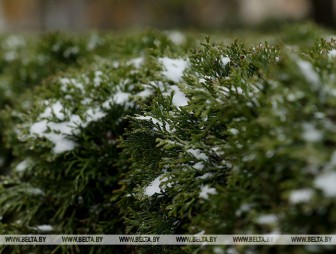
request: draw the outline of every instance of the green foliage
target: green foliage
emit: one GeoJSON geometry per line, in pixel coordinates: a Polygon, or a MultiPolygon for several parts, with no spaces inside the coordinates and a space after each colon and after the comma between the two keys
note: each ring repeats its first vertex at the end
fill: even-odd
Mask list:
{"type": "MultiPolygon", "coordinates": [[[[208,234],[280,233],[289,234],[332,234],[335,222],[335,192],[326,179],[336,179],[336,115],[335,40],[318,39],[309,45],[303,43],[297,48],[267,42],[248,47],[236,40],[231,44],[211,43],[209,37],[197,47],[186,37],[186,44],[176,45],[167,34],[149,31],[142,34],[115,36],[94,34],[75,38],[58,33],[44,36],[37,42],[31,38],[15,47],[16,56],[9,65],[4,50],[0,64],[1,90],[11,86],[12,92],[0,97],[1,113],[1,136],[0,155],[8,172],[0,177],[0,234],[40,233],[68,234],[194,234],[201,232],[208,234]],[[49,230],[43,231],[42,225],[50,225],[49,230]]],[[[0,252],[82,253],[213,253],[239,251],[309,253],[313,251],[309,248],[222,246],[213,247],[195,246],[175,247],[163,246],[159,247],[45,246],[34,248],[16,246],[0,248],[0,252]]]]}
{"type": "MultiPolygon", "coordinates": [[[[334,194],[328,194],[329,186],[323,186],[326,177],[332,178],[335,173],[335,83],[335,58],[328,54],[335,49],[335,41],[318,40],[311,49],[301,53],[288,49],[270,46],[266,44],[248,49],[236,42],[228,47],[206,43],[189,55],[191,66],[180,85],[189,101],[186,107],[174,107],[171,96],[157,96],[150,107],[145,108],[145,120],[135,116],[125,144],[125,151],[131,159],[133,176],[127,184],[132,195],[127,198],[129,205],[126,210],[130,233],[168,233],[172,234],[204,232],[208,234],[232,234],[281,232],[291,234],[332,233],[335,222],[332,212],[335,206],[334,194]],[[148,189],[160,183],[160,189],[148,196],[148,189]],[[231,61],[223,66],[222,56],[228,57],[231,61]],[[139,151],[137,143],[148,149],[139,151]],[[300,193],[306,193],[308,197],[301,197],[300,193]]],[[[284,248],[278,248],[279,253],[290,250],[284,248]]],[[[309,249],[296,249],[305,254],[309,249]]],[[[210,246],[205,252],[212,253],[210,246]]]]}

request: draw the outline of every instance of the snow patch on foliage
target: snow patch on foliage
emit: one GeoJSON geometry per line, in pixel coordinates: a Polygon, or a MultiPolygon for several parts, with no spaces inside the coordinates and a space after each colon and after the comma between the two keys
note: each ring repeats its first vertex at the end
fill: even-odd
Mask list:
{"type": "Polygon", "coordinates": [[[53,151],[55,154],[59,154],[64,152],[73,150],[77,145],[75,142],[69,139],[62,135],[52,133],[50,134],[45,134],[45,137],[49,139],[54,145],[53,151]]]}
{"type": "Polygon", "coordinates": [[[98,70],[96,72],[95,70],[93,82],[95,86],[96,87],[97,87],[102,83],[103,79],[102,80],[103,72],[98,70]]]}
{"type": "Polygon", "coordinates": [[[316,71],[315,71],[313,66],[310,62],[299,59],[297,62],[298,66],[306,80],[311,84],[312,89],[317,90],[319,87],[320,83],[320,79],[316,71]]]}
{"type": "Polygon", "coordinates": [[[204,165],[203,162],[197,162],[196,165],[195,163],[193,167],[198,170],[200,170],[204,169],[204,165]]]}
{"type": "Polygon", "coordinates": [[[44,121],[40,121],[33,124],[30,128],[30,132],[31,134],[35,134],[39,136],[43,135],[43,134],[47,129],[47,120],[42,120],[44,121]]]}
{"type": "Polygon", "coordinates": [[[123,105],[127,108],[130,108],[134,106],[134,103],[130,101],[130,98],[131,94],[126,92],[121,91],[117,91],[111,98],[105,101],[102,105],[103,108],[108,110],[109,109],[110,109],[113,104],[123,105]]]}
{"type": "Polygon", "coordinates": [[[172,101],[173,105],[178,108],[182,106],[184,106],[188,105],[189,100],[184,93],[180,90],[178,86],[175,85],[170,87],[174,92],[173,98],[172,101]]]}
{"type": "Polygon", "coordinates": [[[30,187],[32,188],[27,188],[26,192],[33,195],[43,195],[45,194],[44,191],[40,190],[42,189],[36,188],[34,188],[30,187]]]}
{"type": "Polygon", "coordinates": [[[57,119],[62,120],[64,120],[65,115],[64,114],[64,107],[61,103],[61,102],[58,101],[53,104],[45,109],[45,110],[41,115],[40,113],[40,118],[45,119],[45,118],[49,119],[50,118],[54,115],[57,119]]]}
{"type": "Polygon", "coordinates": [[[16,165],[15,170],[15,171],[20,172],[21,172],[25,171],[28,167],[30,163],[31,162],[27,159],[26,159],[22,161],[16,165]]]}
{"type": "Polygon", "coordinates": [[[137,57],[139,58],[134,58],[127,61],[127,65],[132,65],[136,68],[140,68],[143,64],[145,60],[144,57],[137,57]]]}
{"type": "Polygon", "coordinates": [[[186,38],[184,34],[178,31],[171,31],[167,32],[167,34],[168,37],[174,44],[179,45],[184,44],[186,42],[186,38]]]}
{"type": "Polygon", "coordinates": [[[315,179],[314,183],[315,187],[316,187],[322,190],[325,196],[328,197],[332,198],[336,197],[336,172],[332,171],[327,171],[322,173],[315,179]]]}
{"type": "Polygon", "coordinates": [[[328,52],[328,57],[331,58],[336,58],[336,49],[333,49],[328,52]]]}
{"type": "Polygon", "coordinates": [[[309,142],[317,142],[321,140],[323,136],[323,133],[314,126],[313,124],[309,123],[304,123],[302,127],[303,127],[303,131],[302,135],[303,139],[309,142]]]}
{"type": "Polygon", "coordinates": [[[84,114],[83,119],[79,116],[75,114],[69,115],[69,111],[65,117],[63,108],[60,103],[54,103],[51,107],[47,107],[45,111],[37,118],[41,120],[31,125],[30,130],[30,134],[35,137],[45,138],[54,144],[53,151],[56,155],[68,151],[72,150],[78,145],[73,141],[70,136],[77,135],[79,134],[79,127],[86,127],[90,122],[97,121],[106,116],[106,113],[99,108],[88,108],[84,114]],[[67,117],[68,121],[56,122],[51,121],[52,112],[56,115],[59,120],[63,120],[67,117]]]}
{"type": "Polygon", "coordinates": [[[235,212],[236,216],[240,217],[242,214],[247,212],[251,210],[252,206],[251,204],[245,203],[241,205],[239,209],[235,212]]]}
{"type": "Polygon", "coordinates": [[[42,138],[46,138],[54,144],[53,152],[57,154],[74,149],[76,147],[76,143],[68,138],[67,136],[73,134],[74,128],[76,123],[76,119],[80,124],[82,120],[78,117],[73,116],[74,123],[70,121],[66,122],[57,123],[45,120],[40,121],[33,124],[30,129],[31,136],[36,136],[42,138]]]}
{"type": "Polygon", "coordinates": [[[160,128],[164,130],[164,129],[168,131],[169,132],[173,131],[172,130],[170,126],[167,122],[163,123],[163,122],[153,117],[149,116],[138,116],[134,118],[137,118],[135,119],[142,120],[151,121],[153,124],[158,125],[159,125],[160,128]]]}
{"type": "Polygon", "coordinates": [[[60,87],[61,91],[64,93],[63,98],[69,99],[69,104],[64,105],[59,101],[52,103],[49,101],[45,101],[46,109],[37,117],[37,121],[30,126],[30,134],[34,137],[45,138],[54,144],[53,151],[56,155],[57,154],[72,150],[78,145],[73,139],[72,136],[80,134],[80,127],[85,128],[92,122],[96,122],[105,117],[107,113],[105,111],[110,109],[112,105],[118,104],[127,107],[131,107],[135,104],[130,101],[131,94],[120,90],[125,82],[121,82],[119,89],[113,93],[112,98],[108,99],[99,106],[91,106],[96,102],[92,99],[94,95],[86,96],[86,85],[91,83],[97,88],[103,81],[103,72],[97,69],[93,74],[93,76],[82,76],[78,78],[71,78],[63,77],[59,79],[60,87]],[[73,107],[73,97],[68,93],[78,93],[78,89],[81,91],[79,95],[83,97],[81,101],[86,108],[86,111],[78,115],[73,112],[77,110],[77,106],[73,107]]]}
{"type": "Polygon", "coordinates": [[[330,161],[326,164],[325,169],[327,171],[334,170],[336,167],[336,151],[334,151],[331,155],[330,161]]]}
{"type": "Polygon", "coordinates": [[[231,62],[231,59],[230,58],[226,56],[222,56],[221,59],[221,61],[224,66],[231,62]]]}
{"type": "Polygon", "coordinates": [[[157,88],[162,92],[162,95],[166,96],[170,96],[173,91],[173,94],[172,103],[175,107],[179,108],[179,107],[188,105],[189,100],[186,96],[177,85],[171,85],[162,83],[164,82],[159,81],[157,82],[150,82],[150,84],[144,85],[144,90],[136,94],[136,96],[138,96],[142,98],[146,98],[153,94],[154,93],[154,89],[157,88]]]}
{"type": "Polygon", "coordinates": [[[142,91],[136,94],[138,96],[142,98],[146,98],[153,94],[153,90],[147,87],[144,87],[146,88],[142,91]]]}
{"type": "MultiPolygon", "coordinates": [[[[106,116],[106,113],[104,112],[99,108],[89,108],[86,112],[86,119],[87,123],[93,122],[97,121],[106,116]]],[[[86,124],[82,124],[82,126],[84,126],[88,124],[86,124]]]]}
{"type": "Polygon", "coordinates": [[[229,131],[231,133],[234,135],[235,135],[239,134],[239,130],[235,128],[230,128],[229,131]]]}
{"type": "Polygon", "coordinates": [[[264,225],[268,225],[277,223],[278,219],[276,215],[272,214],[265,214],[267,215],[262,215],[257,218],[256,222],[259,224],[264,225]]]}
{"type": "Polygon", "coordinates": [[[206,173],[203,175],[196,178],[204,180],[211,178],[213,175],[212,173],[206,173]]]}
{"type": "Polygon", "coordinates": [[[310,201],[313,195],[313,190],[311,189],[305,188],[307,189],[301,189],[295,190],[290,193],[289,198],[290,203],[295,204],[302,203],[306,203],[310,201]]]}
{"type": "Polygon", "coordinates": [[[166,57],[162,57],[164,58],[159,58],[159,63],[163,65],[164,69],[163,71],[163,75],[168,79],[175,82],[180,82],[182,79],[183,74],[185,70],[189,65],[188,61],[181,59],[174,59],[166,57]]]}
{"type": "Polygon", "coordinates": [[[128,104],[129,102],[129,98],[131,94],[130,93],[122,92],[123,91],[118,91],[113,97],[113,101],[117,104],[128,104]]]}
{"type": "Polygon", "coordinates": [[[215,188],[210,188],[209,185],[204,185],[206,186],[201,186],[201,190],[199,196],[199,197],[204,199],[208,199],[208,198],[210,194],[213,195],[217,194],[217,192],[215,188]]]}
{"type": "Polygon", "coordinates": [[[82,82],[80,82],[74,78],[71,78],[63,77],[59,79],[61,85],[61,89],[62,91],[67,93],[69,90],[69,85],[74,87],[78,89],[83,93],[85,92],[84,86],[82,82]]]}
{"type": "Polygon", "coordinates": [[[150,197],[157,193],[161,193],[163,189],[164,188],[160,187],[161,183],[166,181],[169,179],[166,177],[161,175],[156,178],[145,188],[144,193],[149,197],[150,197]]]}
{"type": "Polygon", "coordinates": [[[50,225],[39,225],[35,227],[37,230],[45,232],[49,232],[53,230],[53,227],[50,225]]]}
{"type": "Polygon", "coordinates": [[[208,156],[204,153],[202,152],[198,149],[188,149],[187,152],[191,154],[191,155],[197,159],[202,160],[208,160],[208,156]]]}

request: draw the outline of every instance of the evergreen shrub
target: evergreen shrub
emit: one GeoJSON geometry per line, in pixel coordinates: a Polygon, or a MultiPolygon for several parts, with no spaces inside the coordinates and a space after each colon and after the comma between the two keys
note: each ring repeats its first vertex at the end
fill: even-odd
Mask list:
{"type": "MultiPolygon", "coordinates": [[[[302,44],[298,47],[286,44],[286,40],[247,46],[237,40],[230,44],[211,43],[209,38],[198,45],[187,40],[181,44],[176,44],[170,35],[151,31],[141,34],[120,38],[92,35],[75,40],[60,34],[53,34],[31,46],[35,55],[29,60],[32,65],[19,64],[30,76],[20,76],[16,65],[1,64],[2,78],[7,78],[10,86],[30,84],[29,88],[22,88],[8,103],[1,97],[3,105],[8,105],[1,112],[1,132],[10,157],[10,172],[2,175],[0,181],[0,234],[42,233],[49,234],[260,234],[268,233],[289,234],[333,234],[336,223],[335,209],[336,181],[336,40],[317,38],[314,43],[302,44]],[[88,46],[96,40],[94,49],[88,46]],[[43,64],[36,59],[44,58],[43,64]]],[[[332,251],[330,247],[303,247],[207,246],[162,247],[46,246],[37,248],[17,247],[0,247],[3,253],[27,251],[41,253],[57,252],[126,253],[236,253],[240,251],[262,253],[274,252],[309,253],[332,251]]]]}

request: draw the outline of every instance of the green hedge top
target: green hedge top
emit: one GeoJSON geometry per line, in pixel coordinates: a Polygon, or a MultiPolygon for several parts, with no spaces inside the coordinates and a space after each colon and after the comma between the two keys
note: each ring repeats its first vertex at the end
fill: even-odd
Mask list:
{"type": "MultiPolygon", "coordinates": [[[[43,80],[42,85],[24,92],[19,103],[3,112],[4,126],[3,135],[14,158],[11,174],[2,177],[0,187],[0,233],[52,233],[97,234],[192,234],[196,233],[219,234],[249,233],[324,234],[334,233],[336,184],[336,75],[336,40],[318,39],[313,45],[296,47],[270,43],[247,47],[237,41],[229,45],[211,43],[208,38],[199,47],[175,45],[166,35],[150,32],[136,43],[133,39],[124,40],[122,48],[117,40],[109,49],[119,49],[109,55],[82,57],[91,60],[43,80]]],[[[211,247],[196,248],[189,246],[182,250],[209,253],[215,250],[211,247]]],[[[179,254],[179,248],[160,247],[160,251],[179,254]]],[[[107,252],[102,246],[91,246],[90,251],[107,252]]],[[[109,249],[110,252],[126,252],[130,249],[109,249]]],[[[299,253],[309,252],[309,249],[295,249],[299,253]]],[[[147,252],[147,247],[132,250],[147,252]]],[[[216,251],[226,250],[218,246],[216,251]]],[[[268,248],[259,251],[267,253],[268,248]]]]}

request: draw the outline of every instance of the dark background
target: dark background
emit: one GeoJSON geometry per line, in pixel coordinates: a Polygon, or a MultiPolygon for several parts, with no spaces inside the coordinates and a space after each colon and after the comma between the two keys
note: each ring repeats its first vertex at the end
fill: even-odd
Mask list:
{"type": "Polygon", "coordinates": [[[0,0],[0,32],[29,32],[57,30],[82,31],[92,30],[127,29],[150,27],[165,29],[227,29],[251,27],[263,25],[270,26],[285,22],[291,22],[313,20],[323,25],[335,28],[335,18],[336,0],[0,0]]]}

